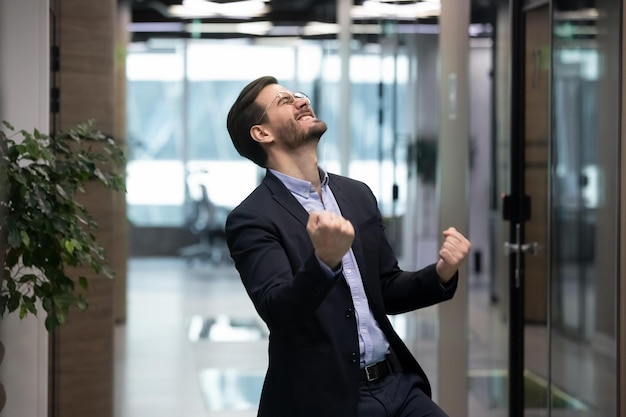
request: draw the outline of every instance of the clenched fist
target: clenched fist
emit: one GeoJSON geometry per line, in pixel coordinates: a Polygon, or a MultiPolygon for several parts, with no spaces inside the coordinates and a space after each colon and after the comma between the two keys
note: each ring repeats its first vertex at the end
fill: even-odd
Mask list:
{"type": "Polygon", "coordinates": [[[471,247],[470,242],[459,232],[453,227],[451,227],[443,231],[444,240],[439,252],[439,259],[436,265],[436,270],[439,276],[444,283],[451,279],[467,256],[471,247]]]}
{"type": "Polygon", "coordinates": [[[326,211],[315,211],[310,213],[306,228],[314,247],[316,256],[323,262],[332,269],[336,268],[340,264],[343,257],[350,247],[353,241],[355,232],[352,223],[340,215],[326,211]]]}

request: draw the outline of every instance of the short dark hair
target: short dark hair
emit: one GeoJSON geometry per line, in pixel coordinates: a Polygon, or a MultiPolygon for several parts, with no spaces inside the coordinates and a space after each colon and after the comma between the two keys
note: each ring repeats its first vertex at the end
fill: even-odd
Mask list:
{"type": "Polygon", "coordinates": [[[253,125],[257,124],[263,113],[263,108],[254,102],[260,93],[266,86],[279,83],[274,76],[263,76],[251,82],[244,87],[228,113],[227,120],[227,128],[234,146],[241,156],[245,157],[262,167],[266,167],[267,159],[267,154],[261,145],[251,137],[250,130],[253,125]]]}

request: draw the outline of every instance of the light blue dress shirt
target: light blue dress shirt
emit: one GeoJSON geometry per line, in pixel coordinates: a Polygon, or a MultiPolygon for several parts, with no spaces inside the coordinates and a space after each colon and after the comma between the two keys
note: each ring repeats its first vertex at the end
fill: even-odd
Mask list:
{"type": "MultiPolygon", "coordinates": [[[[359,269],[352,248],[342,258],[342,271],[351,292],[356,317],[357,331],[359,337],[360,359],[360,367],[378,362],[384,359],[389,350],[389,344],[370,310],[359,269]]],[[[335,198],[329,186],[329,176],[320,168],[322,200],[310,182],[302,180],[271,170],[291,192],[307,212],[326,210],[337,214],[341,213],[335,198]]],[[[330,279],[336,274],[329,267],[322,263],[330,279]]]]}

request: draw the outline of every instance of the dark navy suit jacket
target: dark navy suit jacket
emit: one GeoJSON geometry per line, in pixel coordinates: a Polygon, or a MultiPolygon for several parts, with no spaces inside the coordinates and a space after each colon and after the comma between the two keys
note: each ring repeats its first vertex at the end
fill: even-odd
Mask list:
{"type": "MultiPolygon", "coordinates": [[[[226,223],[226,232],[229,249],[246,290],[260,316],[269,328],[269,365],[264,384],[258,413],[259,417],[356,417],[359,385],[359,346],[353,306],[349,289],[342,274],[330,280],[321,268],[306,230],[308,213],[278,178],[268,171],[263,181],[229,216],[226,223]]],[[[384,234],[384,228],[375,197],[365,184],[345,177],[330,174],[329,183],[343,216],[352,222],[355,230],[353,249],[373,314],[405,370],[418,373],[425,380],[421,390],[431,396],[431,389],[423,370],[394,330],[386,315],[406,312],[450,299],[456,290],[457,275],[445,287],[440,283],[433,264],[415,273],[399,270],[396,258],[384,234]]]]}

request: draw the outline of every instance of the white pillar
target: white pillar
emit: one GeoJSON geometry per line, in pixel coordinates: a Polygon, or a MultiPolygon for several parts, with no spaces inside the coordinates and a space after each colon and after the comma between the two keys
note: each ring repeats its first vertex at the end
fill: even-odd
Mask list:
{"type": "MultiPolygon", "coordinates": [[[[49,80],[50,76],[49,55],[49,0],[0,0],[0,119],[10,122],[17,129],[31,130],[36,128],[43,132],[49,132],[49,80]]],[[[48,334],[43,324],[45,317],[42,313],[37,318],[31,315],[21,320],[16,312],[2,318],[0,322],[0,337],[6,348],[5,356],[0,368],[0,379],[6,390],[7,402],[0,415],[8,417],[19,416],[46,417],[48,413],[48,334]]]]}
{"type": "MultiPolygon", "coordinates": [[[[440,230],[453,226],[469,237],[468,227],[469,140],[469,38],[468,31],[469,25],[470,1],[443,0],[441,5],[440,26],[440,115],[440,126],[438,186],[440,230]]],[[[467,285],[469,260],[461,268],[458,288],[453,300],[441,304],[439,308],[438,402],[450,416],[467,416],[468,324],[468,296],[467,285]]]]}

